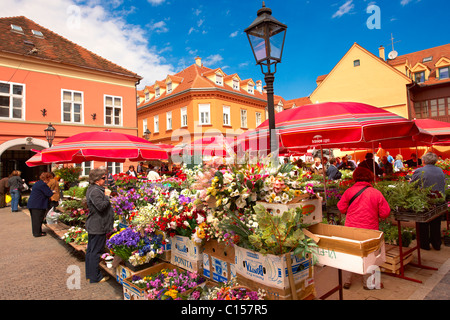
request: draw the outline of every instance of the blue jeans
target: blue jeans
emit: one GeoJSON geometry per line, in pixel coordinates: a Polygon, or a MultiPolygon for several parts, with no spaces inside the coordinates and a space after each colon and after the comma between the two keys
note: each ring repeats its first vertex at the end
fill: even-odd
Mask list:
{"type": "Polygon", "coordinates": [[[20,192],[18,189],[14,189],[10,191],[11,198],[11,210],[14,211],[18,211],[18,206],[20,198],[20,192]]]}

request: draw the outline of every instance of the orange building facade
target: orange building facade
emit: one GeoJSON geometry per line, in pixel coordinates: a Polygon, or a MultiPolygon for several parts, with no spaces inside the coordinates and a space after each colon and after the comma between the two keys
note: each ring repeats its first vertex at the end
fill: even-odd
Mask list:
{"type": "MultiPolygon", "coordinates": [[[[44,132],[50,122],[57,130],[53,144],[80,132],[105,130],[107,129],[137,136],[136,95],[136,84],[140,81],[141,77],[94,54],[24,17],[0,18],[0,84],[0,142],[1,170],[2,177],[9,175],[12,170],[16,169],[23,172],[22,177],[28,181],[35,180],[40,172],[46,169],[42,167],[30,168],[24,162],[33,155],[32,149],[39,150],[49,147],[44,132]]],[[[85,175],[93,166],[108,165],[103,163],[86,163],[81,165],[85,175]]],[[[112,171],[123,170],[123,165],[110,164],[112,171]]]]}

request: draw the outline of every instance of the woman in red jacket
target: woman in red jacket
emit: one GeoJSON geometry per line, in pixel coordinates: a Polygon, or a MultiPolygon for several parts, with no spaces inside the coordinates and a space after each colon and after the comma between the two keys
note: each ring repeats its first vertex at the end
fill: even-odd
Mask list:
{"type": "MultiPolygon", "coordinates": [[[[371,183],[374,179],[373,173],[369,170],[363,167],[358,167],[353,173],[353,179],[355,183],[352,187],[345,191],[341,199],[337,205],[341,213],[346,214],[345,226],[368,229],[379,230],[379,219],[384,219],[388,217],[390,213],[390,208],[388,203],[380,191],[372,187],[371,183]]],[[[352,275],[350,272],[345,272],[344,281],[344,288],[350,288],[352,275]]],[[[364,288],[368,288],[365,285],[365,279],[363,279],[364,288]]]]}

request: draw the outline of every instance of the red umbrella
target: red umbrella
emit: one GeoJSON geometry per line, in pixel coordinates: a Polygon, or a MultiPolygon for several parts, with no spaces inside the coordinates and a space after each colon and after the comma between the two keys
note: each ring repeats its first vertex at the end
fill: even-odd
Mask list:
{"type": "Polygon", "coordinates": [[[47,165],[49,163],[44,163],[42,160],[41,151],[32,149],[31,151],[37,152],[36,153],[36,154],[26,161],[27,166],[31,167],[43,165],[47,165]]]}
{"type": "MultiPolygon", "coordinates": [[[[352,102],[325,102],[327,103],[312,104],[286,110],[277,114],[275,118],[277,132],[280,140],[280,149],[284,148],[291,150],[301,149],[314,146],[329,147],[371,147],[373,142],[409,137],[418,134],[418,130],[413,121],[409,120],[383,109],[365,104],[352,102]]],[[[249,144],[255,144],[254,139],[261,141],[269,139],[268,120],[266,120],[255,131],[248,134],[249,144]]]]}
{"type": "Polygon", "coordinates": [[[450,123],[436,120],[432,119],[415,119],[414,122],[418,128],[420,132],[415,140],[426,143],[431,144],[444,144],[450,142],[450,123]]]}
{"type": "Polygon", "coordinates": [[[182,144],[178,145],[172,149],[171,154],[180,154],[184,152],[182,151],[187,151],[187,153],[192,155],[213,156],[224,157],[231,156],[233,153],[232,143],[233,145],[234,138],[224,137],[221,133],[220,135],[208,136],[204,136],[203,138],[195,140],[188,145],[182,144]]]}
{"type": "Polygon", "coordinates": [[[97,131],[95,132],[86,132],[78,134],[63,140],[50,148],[42,150],[42,161],[48,163],[54,162],[65,163],[79,163],[87,161],[124,162],[127,158],[131,161],[138,161],[163,159],[169,159],[166,151],[142,138],[126,134],[109,131],[97,131]]]}
{"type": "Polygon", "coordinates": [[[156,144],[155,145],[161,148],[167,152],[169,152],[176,146],[169,144],[158,143],[156,144]]]}

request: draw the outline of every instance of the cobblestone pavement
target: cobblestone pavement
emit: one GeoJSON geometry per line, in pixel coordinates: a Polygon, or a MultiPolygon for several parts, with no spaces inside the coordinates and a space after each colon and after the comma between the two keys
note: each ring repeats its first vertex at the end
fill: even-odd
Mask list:
{"type": "MultiPolygon", "coordinates": [[[[80,254],[61,240],[57,239],[51,232],[47,232],[47,236],[35,238],[31,232],[31,219],[27,208],[13,214],[9,207],[0,209],[1,222],[0,227],[0,271],[0,300],[123,300],[122,286],[111,278],[107,282],[96,284],[90,284],[85,281],[84,255],[80,254]]],[[[49,230],[44,225],[43,232],[49,230]]]]}
{"type": "MultiPolygon", "coordinates": [[[[43,231],[48,231],[45,237],[34,238],[31,233],[31,220],[27,208],[13,214],[8,206],[0,210],[1,223],[0,228],[0,294],[0,300],[123,300],[122,286],[112,278],[105,283],[95,284],[89,284],[85,280],[84,254],[78,252],[58,238],[47,228],[43,226],[43,231]]],[[[406,266],[404,275],[421,280],[422,284],[382,274],[383,290],[363,290],[361,282],[355,281],[350,290],[343,290],[343,300],[450,300],[450,247],[442,246],[441,250],[422,251],[422,263],[439,269],[435,271],[406,266]]],[[[336,269],[325,267],[321,274],[317,267],[316,280],[316,288],[319,296],[326,292],[328,286],[337,284],[337,274],[336,269]]],[[[337,300],[337,293],[328,298],[337,300]]]]}

